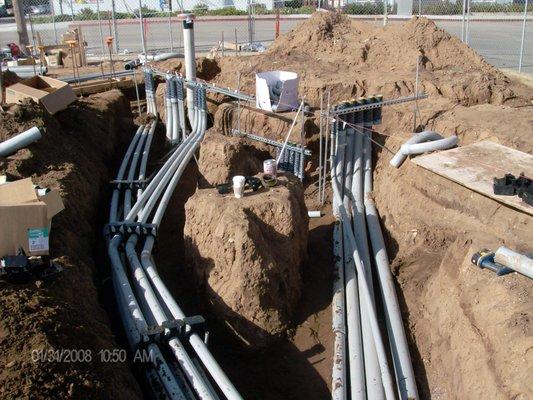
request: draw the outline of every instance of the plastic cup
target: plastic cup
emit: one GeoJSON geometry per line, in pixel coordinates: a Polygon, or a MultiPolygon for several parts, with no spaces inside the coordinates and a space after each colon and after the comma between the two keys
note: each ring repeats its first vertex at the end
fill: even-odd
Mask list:
{"type": "Polygon", "coordinates": [[[243,176],[238,175],[233,177],[232,182],[233,180],[233,186],[234,194],[236,198],[242,198],[243,196],[244,189],[245,183],[245,177],[243,176]]]}

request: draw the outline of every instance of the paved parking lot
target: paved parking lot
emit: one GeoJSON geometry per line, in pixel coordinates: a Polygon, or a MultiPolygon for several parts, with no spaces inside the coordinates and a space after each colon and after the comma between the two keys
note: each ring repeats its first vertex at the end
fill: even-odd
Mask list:
{"type": "MultiPolygon", "coordinates": [[[[470,21],[470,37],[469,44],[489,62],[499,68],[517,68],[518,64],[522,26],[522,21],[470,21]]],[[[235,41],[235,28],[238,42],[248,42],[248,32],[246,18],[234,18],[228,19],[206,20],[198,20],[195,26],[196,43],[200,50],[207,51],[224,36],[225,41],[235,41]]],[[[147,50],[166,49],[170,46],[168,22],[163,19],[149,20],[146,27],[147,50]]],[[[141,49],[140,30],[139,25],[133,20],[119,22],[118,27],[120,49],[138,53],[141,49]]],[[[88,45],[88,51],[97,54],[102,53],[99,24],[95,21],[94,23],[83,25],[83,32],[88,45]]],[[[272,18],[267,20],[259,19],[255,23],[256,34],[255,39],[266,43],[274,39],[275,22],[272,18]]],[[[524,51],[523,72],[533,73],[533,33],[526,34],[526,45],[524,51]]],[[[16,27],[13,22],[0,24],[0,42],[2,46],[11,41],[16,41],[16,27]]],[[[53,43],[55,36],[52,24],[35,25],[35,32],[39,32],[44,42],[53,43]]],[[[437,21],[438,25],[452,34],[460,36],[461,30],[461,21],[447,20],[437,21]]],[[[172,39],[175,47],[181,47],[181,24],[177,21],[172,22],[172,39]]],[[[288,31],[302,20],[296,19],[282,19],[280,27],[282,33],[288,31]]],[[[55,24],[58,35],[69,26],[68,22],[55,24]]],[[[109,35],[109,25],[106,20],[102,24],[103,37],[109,35]]],[[[533,32],[533,22],[530,23],[529,31],[533,32]]],[[[382,24],[380,20],[371,23],[382,24]]],[[[390,23],[400,23],[395,20],[390,23]]]]}

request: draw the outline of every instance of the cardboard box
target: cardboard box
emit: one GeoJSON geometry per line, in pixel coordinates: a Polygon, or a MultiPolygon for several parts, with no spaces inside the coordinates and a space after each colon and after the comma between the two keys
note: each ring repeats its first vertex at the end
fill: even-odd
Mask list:
{"type": "Polygon", "coordinates": [[[20,58],[16,60],[7,61],[7,67],[13,67],[20,66],[33,65],[34,62],[35,61],[30,58],[20,58]]]}
{"type": "Polygon", "coordinates": [[[49,255],[49,237],[52,217],[64,209],[63,201],[57,191],[51,191],[43,196],[38,196],[30,178],[17,181],[0,184],[0,258],[9,255],[16,255],[21,247],[27,255],[49,255]]]}
{"type": "Polygon", "coordinates": [[[275,111],[278,112],[296,109],[299,107],[298,94],[299,77],[297,73],[285,71],[268,71],[270,72],[256,73],[256,106],[261,109],[272,112],[274,110],[272,106],[275,105],[275,111]],[[282,82],[281,92],[278,100],[273,101],[270,95],[270,89],[275,86],[277,82],[282,82]]]}
{"type": "Polygon", "coordinates": [[[51,53],[53,54],[45,55],[46,66],[50,66],[57,67],[57,66],[62,65],[62,54],[61,50],[57,50],[56,54],[51,53]]]}
{"type": "Polygon", "coordinates": [[[34,76],[6,88],[6,97],[5,101],[8,103],[15,103],[27,98],[31,98],[42,105],[50,114],[54,114],[59,111],[64,109],[70,104],[76,100],[76,96],[68,83],[59,80],[44,76],[34,76]]]}

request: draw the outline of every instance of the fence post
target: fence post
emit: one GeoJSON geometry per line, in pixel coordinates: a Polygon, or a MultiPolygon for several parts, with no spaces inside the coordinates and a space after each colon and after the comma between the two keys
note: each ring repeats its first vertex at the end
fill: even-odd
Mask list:
{"type": "Polygon", "coordinates": [[[141,36],[141,41],[143,54],[147,55],[146,54],[146,47],[145,40],[144,27],[144,23],[142,11],[142,0],[139,0],[139,16],[140,24],[139,24],[141,36]]]}
{"type": "Polygon", "coordinates": [[[170,51],[173,52],[173,41],[172,22],[172,0],[168,0],[168,9],[169,7],[168,16],[168,23],[169,37],[170,51]]]}
{"type": "Polygon", "coordinates": [[[470,10],[471,2],[470,0],[466,0],[467,2],[466,26],[465,33],[465,43],[468,44],[469,44],[469,36],[470,18],[470,10]]]}
{"type": "Polygon", "coordinates": [[[96,5],[97,15],[99,27],[99,31],[101,43],[102,55],[105,55],[104,39],[103,32],[101,17],[100,12],[100,0],[96,0],[96,5]]]}
{"type": "Polygon", "coordinates": [[[69,5],[70,3],[71,17],[71,22],[74,22],[75,18],[74,17],[73,2],[73,0],[70,0],[69,5]]]}
{"type": "Polygon", "coordinates": [[[461,41],[465,42],[465,28],[466,10],[466,4],[467,0],[463,0],[462,16],[461,31],[461,41]]]}
{"type": "Polygon", "coordinates": [[[524,51],[525,39],[526,26],[527,16],[528,4],[528,0],[525,0],[524,9],[524,15],[522,27],[521,45],[520,49],[519,62],[518,72],[522,72],[523,55],[524,51]]]}
{"type": "Polygon", "coordinates": [[[12,5],[13,3],[13,7],[14,17],[16,22],[18,39],[19,45],[21,50],[26,54],[26,47],[30,44],[27,30],[24,12],[23,7],[22,0],[13,0],[12,5]]]}
{"type": "Polygon", "coordinates": [[[115,0],[111,0],[111,16],[112,20],[113,34],[115,41],[115,51],[118,55],[120,49],[119,44],[119,38],[118,34],[116,18],[115,9],[115,0]]]}

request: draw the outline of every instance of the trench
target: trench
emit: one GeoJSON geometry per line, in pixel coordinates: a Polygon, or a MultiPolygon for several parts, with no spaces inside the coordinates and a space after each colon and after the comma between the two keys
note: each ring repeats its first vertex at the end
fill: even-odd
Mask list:
{"type": "MultiPolygon", "coordinates": [[[[375,146],[375,199],[381,218],[398,294],[421,398],[450,397],[462,392],[465,398],[519,398],[528,392],[519,384],[528,380],[520,371],[513,379],[507,369],[521,357],[527,361],[530,332],[528,311],[531,289],[521,277],[513,275],[503,280],[469,266],[469,256],[479,248],[495,246],[503,240],[519,249],[527,249],[530,225],[528,217],[498,206],[491,201],[409,165],[399,170],[388,169],[388,156],[375,146]],[[498,337],[512,336],[514,341],[498,349],[498,337]]],[[[206,316],[211,334],[210,349],[245,398],[258,399],[324,399],[330,397],[330,381],[333,340],[331,329],[331,296],[333,260],[331,209],[325,206],[326,217],[309,223],[308,259],[302,266],[303,293],[287,336],[261,351],[246,350],[212,313],[184,267],[183,227],[185,222],[184,203],[195,192],[200,175],[193,161],[188,167],[173,196],[162,225],[155,255],[163,279],[188,315],[201,314],[206,316]]],[[[77,200],[81,219],[70,214],[59,217],[53,228],[60,233],[53,243],[57,248],[55,254],[72,258],[73,271],[58,283],[37,291],[39,296],[48,296],[47,301],[69,309],[81,327],[73,328],[55,314],[51,315],[77,332],[87,333],[90,320],[82,314],[90,312],[102,327],[97,330],[105,340],[94,343],[94,337],[73,339],[60,327],[53,344],[75,344],[97,348],[127,347],[108,278],[107,257],[101,235],[107,216],[111,190],[106,182],[112,179],[133,129],[120,124],[121,117],[131,119],[129,112],[119,110],[114,125],[102,131],[113,132],[114,144],[105,148],[106,155],[94,164],[104,169],[91,178],[91,170],[79,165],[73,176],[97,187],[94,191],[73,187],[78,193],[66,192],[66,199],[77,200]],[[68,217],[83,221],[83,237],[89,245],[80,247],[80,238],[71,238],[80,231],[68,217]],[[64,291],[68,284],[82,289],[88,305],[76,298],[76,291],[64,291]],[[108,314],[107,320],[97,307],[102,306],[108,314]]],[[[133,375],[141,384],[139,390],[129,373],[131,365],[120,365],[119,372],[111,366],[97,366],[93,372],[82,366],[75,366],[72,373],[65,368],[45,369],[37,373],[51,385],[43,391],[48,397],[67,398],[73,384],[77,394],[98,398],[134,398],[149,395],[141,374],[133,368],[133,375]],[[83,386],[86,379],[96,383],[94,387],[83,386]]],[[[31,175],[43,183],[53,185],[58,176],[47,172],[40,155],[27,158],[23,155],[0,165],[14,176],[31,175]]],[[[21,386],[4,373],[2,380],[11,386],[1,394],[7,397],[18,397],[36,390],[38,383],[21,386]]],[[[316,160],[310,160],[305,198],[309,209],[315,209],[316,160]]],[[[160,129],[151,160],[150,169],[158,168],[158,156],[165,153],[164,134],[160,129]]],[[[308,120],[308,144],[316,153],[316,123],[308,120]]],[[[61,122],[64,131],[75,132],[75,124],[66,118],[49,124],[55,129],[61,122]]],[[[264,117],[245,112],[244,127],[264,117]]],[[[27,329],[34,333],[49,331],[51,327],[38,324],[27,329]]],[[[98,126],[110,115],[96,111],[94,117],[98,126]]],[[[1,335],[5,337],[6,316],[2,314],[1,335]]],[[[30,323],[42,317],[22,313],[30,323]]],[[[388,137],[377,135],[379,144],[387,144],[388,137]]],[[[403,115],[391,114],[384,118],[401,119],[403,115]]],[[[1,285],[2,295],[13,290],[1,285]]],[[[28,368],[21,360],[19,374],[28,368]]],[[[90,140],[83,145],[102,145],[90,140]]],[[[22,347],[14,345],[15,350],[22,352],[22,347]]],[[[76,163],[75,159],[67,158],[66,162],[76,163]]]]}

